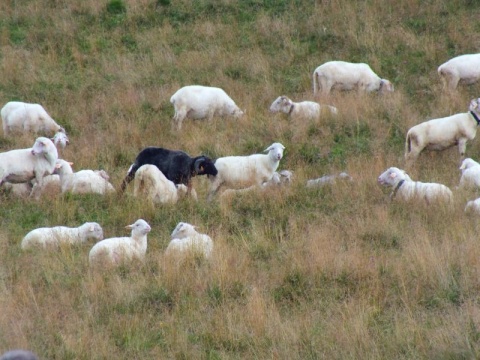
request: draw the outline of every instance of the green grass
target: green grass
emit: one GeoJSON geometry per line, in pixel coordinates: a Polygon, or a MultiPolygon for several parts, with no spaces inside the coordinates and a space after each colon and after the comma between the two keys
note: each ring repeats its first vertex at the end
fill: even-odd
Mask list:
{"type": "MultiPolygon", "coordinates": [[[[461,87],[453,94],[444,94],[436,67],[453,56],[478,51],[475,40],[479,27],[473,1],[420,2],[284,1],[89,0],[56,2],[43,0],[0,3],[0,99],[41,103],[70,136],[71,144],[59,154],[73,163],[74,170],[105,168],[117,189],[138,152],[146,146],[158,146],[216,157],[259,153],[276,141],[287,147],[279,169],[293,170],[295,178],[291,186],[239,195],[206,203],[208,180],[201,177],[193,179],[200,201],[185,200],[173,205],[153,205],[134,198],[131,184],[125,195],[93,196],[67,195],[35,201],[0,192],[0,353],[11,348],[27,348],[46,359],[103,359],[107,358],[188,359],[470,359],[479,357],[478,273],[480,269],[477,218],[463,214],[464,203],[478,194],[456,191],[453,209],[389,202],[389,190],[377,186],[376,177],[389,166],[403,167],[404,136],[411,126],[427,119],[466,111],[470,99],[478,96],[479,84],[461,87]],[[61,225],[77,226],[86,221],[100,222],[106,237],[128,236],[125,226],[142,217],[152,226],[146,260],[96,272],[87,265],[91,243],[49,251],[21,251],[19,244],[26,233],[37,227],[61,225]],[[396,91],[388,96],[340,93],[314,99],[310,75],[317,66],[331,59],[368,63],[379,75],[392,81],[396,91]],[[186,120],[180,133],[171,130],[173,108],[168,100],[179,87],[192,84],[217,86],[226,90],[247,115],[238,120],[216,118],[211,122],[186,120]],[[194,255],[178,263],[163,255],[177,222],[188,221],[213,238],[216,247],[211,262],[194,255]],[[338,107],[338,116],[326,114],[317,122],[298,122],[267,112],[272,100],[284,94],[296,101],[313,100],[338,107]],[[321,188],[305,188],[306,180],[346,170],[355,180],[321,188]]],[[[458,155],[455,148],[441,153],[422,154],[410,174],[416,180],[441,182],[453,188],[458,184],[458,155]]],[[[0,137],[0,150],[31,147],[35,136],[28,134],[16,137],[0,137]]],[[[467,155],[478,160],[480,148],[476,140],[467,145],[467,155]]]]}

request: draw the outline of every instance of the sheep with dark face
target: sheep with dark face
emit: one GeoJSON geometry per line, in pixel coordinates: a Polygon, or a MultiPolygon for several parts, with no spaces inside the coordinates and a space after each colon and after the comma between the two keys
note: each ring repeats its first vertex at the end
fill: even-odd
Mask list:
{"type": "Polygon", "coordinates": [[[165,176],[169,180],[176,184],[180,184],[187,185],[189,195],[192,189],[191,178],[198,175],[217,175],[217,170],[211,159],[203,155],[192,158],[185,152],[177,150],[173,150],[157,147],[147,147],[140,152],[134,162],[129,169],[126,176],[121,185],[121,191],[123,192],[128,184],[134,179],[136,171],[143,165],[148,164],[155,165],[165,176]]]}

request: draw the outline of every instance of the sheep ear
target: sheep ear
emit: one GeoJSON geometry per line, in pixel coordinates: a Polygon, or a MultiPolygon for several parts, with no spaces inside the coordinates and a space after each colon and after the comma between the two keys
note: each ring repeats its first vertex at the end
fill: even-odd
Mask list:
{"type": "Polygon", "coordinates": [[[128,225],[124,228],[127,229],[132,229],[133,228],[133,224],[129,225],[128,225]]]}
{"type": "Polygon", "coordinates": [[[203,157],[199,157],[194,163],[194,168],[195,172],[199,173],[200,172],[204,171],[204,166],[202,165],[204,161],[204,159],[203,157]]]}
{"type": "Polygon", "coordinates": [[[391,177],[392,179],[396,177],[398,175],[395,173],[391,173],[390,175],[390,179],[391,177]]]}
{"type": "Polygon", "coordinates": [[[90,232],[93,232],[94,231],[94,227],[92,224],[89,229],[90,232]]]}
{"type": "Polygon", "coordinates": [[[69,165],[72,166],[75,164],[72,162],[68,162],[69,165]]]}
{"type": "Polygon", "coordinates": [[[55,168],[57,169],[59,169],[63,166],[59,163],[56,163],[55,168]]]}

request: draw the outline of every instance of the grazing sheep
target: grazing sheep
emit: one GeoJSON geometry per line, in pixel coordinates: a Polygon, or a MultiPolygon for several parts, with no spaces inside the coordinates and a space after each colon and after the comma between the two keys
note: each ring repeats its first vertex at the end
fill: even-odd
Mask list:
{"type": "Polygon", "coordinates": [[[457,145],[461,157],[463,158],[465,154],[467,141],[475,139],[477,127],[480,123],[480,98],[477,99],[472,99],[469,106],[469,112],[456,114],[451,116],[430,120],[414,126],[409,130],[406,137],[405,152],[405,157],[407,166],[412,164],[423,149],[440,151],[457,145]]]}
{"type": "Polygon", "coordinates": [[[45,248],[49,246],[57,246],[61,244],[80,244],[85,242],[90,239],[98,241],[103,239],[103,231],[101,226],[95,222],[88,222],[78,227],[74,228],[62,226],[38,228],[31,231],[24,237],[21,243],[21,248],[24,250],[32,248],[41,247],[45,248]]]}
{"type": "Polygon", "coordinates": [[[188,223],[180,222],[173,231],[171,235],[171,240],[165,252],[167,256],[173,254],[178,255],[182,255],[186,252],[191,251],[202,254],[206,259],[210,258],[213,248],[213,241],[208,235],[199,233],[196,231],[194,226],[188,223]]]}
{"type": "Polygon", "coordinates": [[[280,96],[274,101],[270,107],[270,111],[275,113],[278,112],[282,112],[288,115],[291,119],[296,120],[312,120],[314,121],[319,119],[321,115],[322,107],[327,107],[331,114],[337,114],[338,112],[337,108],[333,106],[327,105],[322,106],[317,103],[312,101],[294,102],[286,96],[280,96]]]}
{"type": "Polygon", "coordinates": [[[279,166],[279,162],[282,158],[285,147],[279,143],[274,143],[265,150],[269,154],[256,154],[248,156],[231,156],[219,158],[214,162],[218,172],[217,176],[209,176],[210,182],[208,200],[211,200],[220,187],[224,186],[231,188],[245,188],[252,185],[260,186],[271,179],[274,173],[279,166]]]}
{"type": "Polygon", "coordinates": [[[375,74],[368,64],[362,63],[353,63],[341,61],[331,61],[323,64],[316,68],[313,74],[313,91],[315,95],[319,90],[325,95],[329,93],[332,89],[343,90],[352,90],[357,89],[361,91],[370,92],[377,91],[381,93],[394,91],[394,87],[391,82],[385,79],[381,79],[377,74],[375,74]]]}
{"type": "Polygon", "coordinates": [[[480,79],[480,54],[466,54],[451,59],[438,67],[438,73],[441,79],[445,89],[451,90],[455,90],[458,84],[472,84],[476,82],[480,79]]]}
{"type": "Polygon", "coordinates": [[[306,186],[309,187],[322,187],[322,186],[335,184],[338,180],[349,181],[353,181],[353,179],[351,176],[344,172],[341,173],[337,175],[326,175],[319,178],[315,179],[308,180],[306,186]]]}
{"type": "Polygon", "coordinates": [[[17,349],[15,350],[11,350],[4,353],[0,356],[0,360],[38,360],[38,358],[35,354],[31,352],[26,350],[17,349]]]}
{"type": "Polygon", "coordinates": [[[108,182],[109,177],[105,171],[101,170],[82,170],[74,173],[71,167],[71,163],[61,159],[59,159],[56,167],[56,171],[59,175],[60,179],[62,193],[70,192],[76,194],[94,193],[103,195],[115,192],[113,185],[108,182]]]}
{"type": "Polygon", "coordinates": [[[467,158],[463,160],[463,161],[459,169],[463,172],[460,179],[459,188],[480,188],[480,164],[472,159],[471,158],[467,158]]]}
{"type": "Polygon", "coordinates": [[[38,184],[42,184],[43,177],[53,173],[55,168],[56,162],[58,158],[58,153],[56,147],[50,139],[43,137],[36,138],[33,148],[12,150],[4,153],[0,153],[0,185],[6,182],[17,183],[25,183],[30,181],[35,178],[38,184]]]}
{"type": "Polygon", "coordinates": [[[418,200],[422,200],[429,204],[435,202],[446,202],[451,203],[453,199],[453,194],[451,190],[443,184],[433,183],[424,183],[416,181],[412,181],[408,175],[402,170],[395,167],[391,167],[378,177],[378,184],[394,188],[390,196],[392,200],[397,197],[405,201],[418,200]]]}
{"type": "Polygon", "coordinates": [[[187,186],[188,192],[195,198],[192,187],[191,178],[197,175],[217,175],[217,170],[211,159],[203,155],[192,158],[189,155],[182,151],[171,150],[157,147],[147,147],[138,154],[134,162],[129,169],[126,176],[121,185],[121,191],[123,192],[128,184],[133,180],[136,172],[142,165],[149,164],[154,165],[163,173],[166,178],[176,184],[182,184],[187,186]]]}
{"type": "Polygon", "coordinates": [[[131,237],[118,237],[105,239],[95,244],[89,252],[89,263],[92,265],[102,262],[106,262],[113,265],[121,263],[122,261],[129,260],[136,258],[143,261],[147,250],[147,235],[151,230],[151,228],[145,220],[139,219],[133,224],[126,226],[126,229],[132,229],[131,237]]]}
{"type": "Polygon", "coordinates": [[[139,168],[135,175],[134,188],[134,196],[148,199],[155,203],[176,203],[178,200],[180,195],[187,193],[187,187],[182,184],[175,185],[172,181],[168,180],[156,166],[147,164],[139,168]]]}
{"type": "Polygon", "coordinates": [[[173,94],[170,100],[176,110],[173,119],[177,130],[181,129],[184,118],[200,119],[207,118],[210,122],[214,116],[231,116],[237,118],[243,115],[243,112],[239,109],[235,103],[227,94],[224,90],[216,87],[211,87],[196,85],[192,85],[183,87],[173,94]]]}
{"type": "Polygon", "coordinates": [[[1,109],[0,114],[2,119],[4,135],[7,136],[11,132],[28,132],[30,131],[36,133],[41,132],[47,134],[55,133],[61,131],[65,133],[64,129],[54,121],[41,105],[21,102],[9,102],[1,109]]]}

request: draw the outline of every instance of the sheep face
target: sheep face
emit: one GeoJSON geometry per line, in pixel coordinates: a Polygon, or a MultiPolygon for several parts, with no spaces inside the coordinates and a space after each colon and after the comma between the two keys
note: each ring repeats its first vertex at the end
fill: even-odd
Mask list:
{"type": "Polygon", "coordinates": [[[461,170],[465,170],[474,166],[476,166],[480,165],[480,164],[475,161],[474,160],[470,158],[465,158],[467,159],[464,159],[459,169],[461,170]]]}
{"type": "Polygon", "coordinates": [[[145,220],[141,219],[138,219],[134,224],[128,225],[127,224],[126,229],[128,229],[132,230],[132,237],[143,236],[147,234],[151,231],[151,227],[149,225],[145,220]]]}
{"type": "Polygon", "coordinates": [[[278,161],[282,159],[283,155],[283,150],[286,148],[280,143],[274,143],[266,149],[263,151],[268,152],[269,152],[269,156],[275,161],[278,161]]]}
{"type": "Polygon", "coordinates": [[[69,144],[69,140],[68,137],[62,127],[61,130],[57,132],[51,140],[53,141],[56,146],[63,149],[64,148],[69,144]]]}
{"type": "Polygon", "coordinates": [[[98,241],[103,239],[104,238],[103,231],[101,227],[98,223],[92,222],[90,223],[86,223],[87,230],[86,234],[88,239],[94,239],[98,241]]]}
{"type": "Polygon", "coordinates": [[[480,98],[476,98],[478,99],[472,99],[469,106],[469,111],[478,112],[479,112],[480,104],[480,98]]]}
{"type": "Polygon", "coordinates": [[[52,152],[52,147],[55,148],[55,152],[56,154],[56,150],[55,146],[51,140],[45,137],[40,137],[38,138],[37,138],[33,146],[31,151],[32,155],[37,156],[48,153],[48,152],[52,152]]]}
{"type": "Polygon", "coordinates": [[[270,112],[282,112],[287,113],[289,112],[292,105],[293,105],[291,100],[288,97],[284,96],[280,96],[271,104],[270,108],[270,112]]]}
{"type": "Polygon", "coordinates": [[[392,83],[388,80],[384,79],[383,78],[380,82],[379,92],[382,93],[390,92],[394,92],[394,87],[392,83]]]}
{"type": "Polygon", "coordinates": [[[409,179],[404,171],[399,169],[395,167],[391,167],[383,173],[378,177],[377,181],[380,185],[387,186],[392,186],[396,185],[399,181],[409,179]]]}
{"type": "Polygon", "coordinates": [[[195,227],[189,223],[179,222],[171,234],[171,239],[181,239],[189,236],[196,232],[195,227]]]}
{"type": "Polygon", "coordinates": [[[195,157],[194,166],[194,170],[197,176],[198,175],[211,175],[216,176],[218,172],[218,171],[215,166],[211,159],[205,156],[201,156],[196,158],[195,157]]]}

